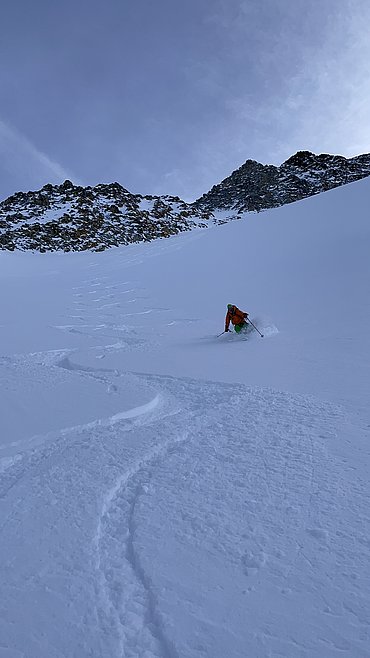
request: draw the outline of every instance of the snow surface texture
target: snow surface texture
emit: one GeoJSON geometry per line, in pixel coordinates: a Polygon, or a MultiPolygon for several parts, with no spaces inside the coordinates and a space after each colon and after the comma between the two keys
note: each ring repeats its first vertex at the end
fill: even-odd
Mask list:
{"type": "Polygon", "coordinates": [[[1,289],[0,356],[0,524],[0,658],[217,658],[370,656],[370,459],[369,364],[370,344],[369,181],[364,181],[242,221],[147,244],[134,245],[97,254],[60,254],[0,253],[1,289]],[[226,303],[234,303],[247,310],[265,336],[222,334],[226,303]]]}

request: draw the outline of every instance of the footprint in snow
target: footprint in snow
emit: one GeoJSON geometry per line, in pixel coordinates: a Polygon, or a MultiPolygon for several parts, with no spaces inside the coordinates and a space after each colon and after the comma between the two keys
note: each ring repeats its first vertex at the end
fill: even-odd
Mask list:
{"type": "Polygon", "coordinates": [[[264,552],[260,549],[254,551],[247,550],[244,554],[242,560],[243,565],[245,573],[247,576],[255,574],[266,562],[266,556],[264,552]]]}
{"type": "Polygon", "coordinates": [[[308,527],[307,532],[307,533],[317,540],[323,543],[326,543],[328,539],[328,533],[327,531],[320,528],[313,528],[309,529],[308,527]]]}

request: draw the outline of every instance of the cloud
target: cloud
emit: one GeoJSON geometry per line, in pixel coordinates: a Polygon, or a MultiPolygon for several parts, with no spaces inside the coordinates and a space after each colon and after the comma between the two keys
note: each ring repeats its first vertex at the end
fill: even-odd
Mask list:
{"type": "Polygon", "coordinates": [[[54,183],[61,182],[68,178],[78,183],[73,174],[36,147],[30,140],[18,131],[0,119],[0,144],[1,166],[8,174],[22,182],[22,187],[26,184],[44,184],[48,182],[54,183]]]}
{"type": "Polygon", "coordinates": [[[339,14],[336,21],[318,49],[307,57],[301,70],[290,82],[290,92],[279,108],[289,118],[289,109],[298,102],[299,112],[290,114],[293,120],[294,138],[314,144],[317,150],[324,149],[333,152],[339,152],[347,156],[370,150],[370,128],[368,119],[370,110],[370,46],[367,27],[370,19],[370,7],[361,2],[352,8],[352,12],[339,14]]]}
{"type": "Polygon", "coordinates": [[[277,3],[273,0],[258,2],[254,0],[217,0],[210,19],[223,33],[226,40],[231,33],[234,69],[247,71],[244,82],[240,77],[224,99],[224,120],[219,132],[219,146],[222,142],[235,156],[240,155],[278,164],[298,149],[308,149],[318,152],[327,151],[348,156],[370,150],[370,44],[368,36],[368,27],[370,20],[370,6],[367,0],[342,0],[340,7],[336,1],[329,0],[316,6],[309,6],[302,0],[292,3],[277,3]]]}

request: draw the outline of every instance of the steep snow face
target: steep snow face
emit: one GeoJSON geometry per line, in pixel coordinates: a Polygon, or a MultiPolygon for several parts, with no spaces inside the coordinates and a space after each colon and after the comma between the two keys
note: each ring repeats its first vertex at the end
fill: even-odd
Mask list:
{"type": "Polygon", "coordinates": [[[0,253],[0,326],[0,502],[2,525],[0,548],[1,591],[0,656],[35,658],[137,656],[237,658],[244,656],[368,656],[370,643],[369,521],[370,343],[369,181],[362,181],[299,203],[204,231],[193,231],[172,238],[98,253],[62,254],[0,253]],[[265,337],[221,334],[228,302],[246,310],[265,337]]]}

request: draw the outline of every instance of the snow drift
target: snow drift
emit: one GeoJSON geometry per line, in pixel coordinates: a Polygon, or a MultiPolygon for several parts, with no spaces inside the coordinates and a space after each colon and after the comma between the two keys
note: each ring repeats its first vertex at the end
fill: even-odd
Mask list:
{"type": "Polygon", "coordinates": [[[167,240],[115,249],[99,254],[47,254],[1,253],[0,476],[2,538],[0,549],[1,590],[0,655],[13,658],[145,656],[235,658],[241,656],[369,656],[370,551],[369,426],[370,283],[368,202],[370,186],[366,180],[298,203],[205,231],[197,230],[167,240]],[[227,303],[234,303],[251,314],[266,335],[263,340],[255,333],[245,341],[228,334],[220,337],[227,303]]]}

